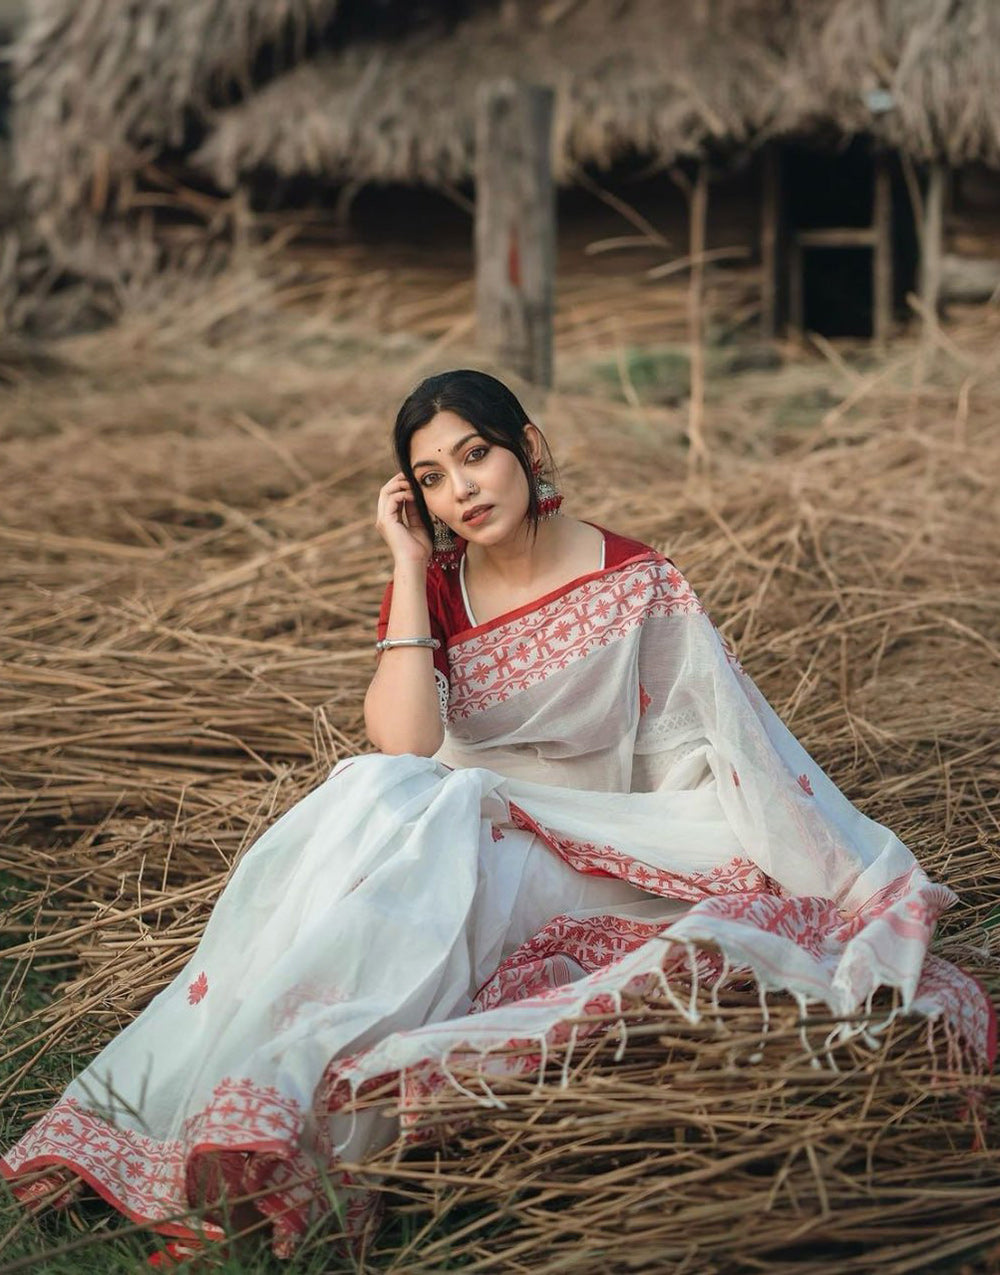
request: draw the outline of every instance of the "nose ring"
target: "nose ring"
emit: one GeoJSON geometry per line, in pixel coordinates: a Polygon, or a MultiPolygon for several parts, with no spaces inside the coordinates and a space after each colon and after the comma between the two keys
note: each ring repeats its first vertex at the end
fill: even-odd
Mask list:
{"type": "Polygon", "coordinates": [[[470,494],[477,494],[479,490],[475,483],[471,480],[467,480],[467,489],[470,494]]]}

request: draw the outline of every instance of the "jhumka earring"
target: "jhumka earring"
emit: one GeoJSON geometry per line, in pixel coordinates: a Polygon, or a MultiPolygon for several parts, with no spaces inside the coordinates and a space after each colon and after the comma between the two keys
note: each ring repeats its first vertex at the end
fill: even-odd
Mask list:
{"type": "Polygon", "coordinates": [[[532,472],[534,477],[536,498],[540,517],[544,519],[550,517],[557,512],[563,501],[563,495],[553,483],[542,475],[541,461],[536,460],[532,465],[532,472]]]}
{"type": "Polygon", "coordinates": [[[458,567],[462,555],[455,537],[450,527],[440,519],[434,518],[433,559],[443,570],[454,569],[458,567]]]}

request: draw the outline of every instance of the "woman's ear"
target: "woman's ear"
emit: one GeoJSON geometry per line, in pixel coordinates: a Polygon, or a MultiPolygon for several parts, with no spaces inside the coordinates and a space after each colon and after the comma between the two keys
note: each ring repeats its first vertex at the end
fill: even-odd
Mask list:
{"type": "Polygon", "coordinates": [[[541,431],[530,421],[523,425],[527,452],[532,463],[541,462],[544,457],[544,446],[541,431]]]}

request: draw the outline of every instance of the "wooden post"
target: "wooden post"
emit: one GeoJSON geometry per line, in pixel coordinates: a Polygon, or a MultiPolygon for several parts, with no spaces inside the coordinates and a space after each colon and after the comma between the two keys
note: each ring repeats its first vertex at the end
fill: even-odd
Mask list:
{"type": "Polygon", "coordinates": [[[945,164],[935,161],[929,167],[927,188],[923,204],[923,221],[921,237],[920,294],[925,313],[930,319],[937,314],[941,292],[944,208],[948,171],[945,164]]]}
{"type": "Polygon", "coordinates": [[[552,365],[555,250],[555,193],[551,167],[551,131],[554,97],[551,89],[504,79],[482,85],[477,103],[475,236],[477,324],[480,341],[502,365],[535,384],[549,386],[552,382],[552,365]]]}
{"type": "Polygon", "coordinates": [[[883,351],[892,331],[893,303],[893,236],[891,178],[888,155],[881,149],[876,151],[874,158],[874,170],[872,228],[874,236],[872,255],[873,322],[873,336],[876,347],[883,351]]]}
{"type": "Polygon", "coordinates": [[[705,393],[704,299],[704,257],[706,241],[708,193],[708,171],[706,162],[699,161],[689,207],[690,226],[689,233],[689,253],[691,264],[689,298],[690,390],[688,437],[690,463],[697,465],[704,455],[703,425],[705,393]]]}
{"type": "Polygon", "coordinates": [[[761,223],[760,227],[761,295],[760,328],[763,340],[774,340],[778,333],[780,297],[781,293],[779,247],[781,219],[781,186],[780,153],[776,144],[772,143],[763,148],[762,160],[761,223]]]}
{"type": "Polygon", "coordinates": [[[804,334],[805,319],[804,280],[804,253],[799,234],[794,233],[789,248],[789,290],[788,313],[789,331],[800,341],[804,334]]]}

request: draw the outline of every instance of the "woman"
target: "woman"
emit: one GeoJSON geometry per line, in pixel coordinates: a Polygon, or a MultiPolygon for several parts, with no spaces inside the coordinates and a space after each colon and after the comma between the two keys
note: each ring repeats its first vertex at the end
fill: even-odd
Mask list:
{"type": "Polygon", "coordinates": [[[187,968],[71,1085],[61,1101],[0,1162],[27,1198],[82,1177],[125,1213],[175,1235],[200,1233],[182,1214],[197,1202],[209,1205],[208,1235],[220,1235],[218,1199],[256,1193],[256,1208],[272,1220],[277,1251],[287,1251],[336,1190],[356,1226],[371,1202],[337,1166],[389,1142],[398,1126],[380,1115],[343,1110],[366,1087],[395,1084],[406,1127],[425,1095],[456,1081],[452,1068],[478,1069],[483,1102],[490,1102],[489,1074],[540,1067],[551,1044],[576,1040],[580,1017],[621,1006],[622,992],[659,989],[684,1013],[698,1012],[673,986],[723,978],[729,968],[846,1016],[883,985],[898,989],[900,1005],[939,1019],[981,1059],[992,1053],[990,1005],[972,980],[925,952],[935,921],[955,896],[929,882],[899,838],[857,812],[789,733],[736,662],[675,565],[647,546],[561,514],[544,437],[506,386],[478,371],[456,371],[425,380],[399,409],[394,439],[399,471],[380,491],[377,524],[394,560],[378,628],[378,665],[364,703],[367,727],[378,754],[348,759],[257,841],[236,869],[187,968]]]}

